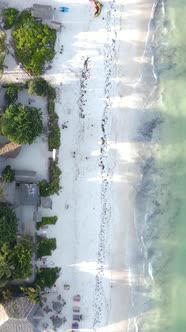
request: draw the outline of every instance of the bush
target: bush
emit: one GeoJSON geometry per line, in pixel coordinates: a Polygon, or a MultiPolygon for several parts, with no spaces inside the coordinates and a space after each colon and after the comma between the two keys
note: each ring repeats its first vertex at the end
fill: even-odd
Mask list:
{"type": "Polygon", "coordinates": [[[35,75],[40,75],[45,61],[49,61],[53,59],[55,53],[54,49],[56,37],[56,31],[50,28],[45,24],[40,23],[31,15],[31,11],[25,9],[20,15],[18,19],[12,32],[12,35],[15,47],[15,54],[16,56],[30,74],[35,75]]]}
{"type": "Polygon", "coordinates": [[[56,124],[52,126],[51,125],[50,123],[49,128],[48,141],[48,145],[49,151],[52,151],[54,149],[59,149],[60,145],[60,130],[58,124],[56,124]]]}
{"type": "Polygon", "coordinates": [[[10,104],[3,115],[1,121],[1,130],[2,134],[12,141],[13,141],[19,144],[25,144],[29,143],[30,144],[41,134],[42,130],[42,116],[40,110],[36,108],[27,107],[22,105],[10,104]]]}
{"type": "Polygon", "coordinates": [[[52,216],[50,217],[43,217],[41,222],[38,222],[37,225],[37,229],[40,229],[42,226],[47,225],[52,225],[56,224],[57,220],[57,216],[52,216]]]}
{"type": "Polygon", "coordinates": [[[57,162],[50,158],[49,161],[49,176],[50,188],[51,192],[56,193],[58,193],[60,189],[60,179],[61,171],[57,165],[57,162]]]}
{"type": "Polygon", "coordinates": [[[60,179],[61,171],[57,165],[57,162],[52,160],[50,157],[49,162],[49,182],[48,182],[45,180],[39,182],[40,195],[44,197],[49,196],[54,194],[58,194],[58,193],[60,189],[60,179]]]}
{"type": "MultiPolygon", "coordinates": [[[[59,149],[60,145],[60,129],[58,123],[58,116],[56,112],[55,111],[55,104],[53,100],[48,99],[48,107],[49,123],[48,127],[49,127],[48,141],[49,151],[51,151],[54,149],[59,149]]],[[[50,89],[52,89],[55,91],[55,89],[54,89],[50,87],[50,89]]],[[[51,91],[51,93],[54,93],[52,90],[51,91]]]]}
{"type": "Polygon", "coordinates": [[[8,8],[3,10],[3,16],[5,20],[4,28],[6,29],[10,29],[14,24],[18,16],[19,12],[17,9],[13,8],[8,8]]]}
{"type": "Polygon", "coordinates": [[[41,293],[41,289],[40,287],[36,285],[35,287],[23,287],[21,286],[20,288],[26,297],[33,303],[41,304],[42,300],[41,293]]]}
{"type": "Polygon", "coordinates": [[[43,256],[47,256],[51,255],[52,251],[56,249],[56,239],[54,238],[49,239],[47,238],[43,238],[39,236],[37,238],[38,246],[37,255],[39,258],[43,256]]]}
{"type": "Polygon", "coordinates": [[[43,181],[40,181],[38,185],[39,185],[40,194],[42,197],[46,197],[51,195],[50,188],[50,183],[45,180],[41,180],[43,181]]]}
{"type": "Polygon", "coordinates": [[[16,239],[17,227],[17,220],[16,216],[14,212],[8,205],[9,204],[1,203],[0,206],[0,249],[4,243],[15,243],[16,239]]]}
{"type": "Polygon", "coordinates": [[[12,83],[13,84],[9,84],[9,86],[7,88],[5,96],[9,104],[12,103],[13,103],[17,100],[18,96],[18,92],[19,88],[17,85],[12,83]]]}
{"type": "Polygon", "coordinates": [[[10,167],[12,166],[7,165],[9,166],[6,166],[2,173],[2,178],[4,182],[9,183],[14,181],[15,179],[15,171],[10,167]]]}
{"type": "Polygon", "coordinates": [[[49,86],[46,80],[45,81],[42,77],[38,77],[28,81],[28,93],[31,95],[43,96],[43,97],[48,95],[48,92],[49,86]]]}
{"type": "Polygon", "coordinates": [[[13,279],[23,279],[28,278],[31,274],[32,265],[31,264],[32,255],[33,243],[25,239],[23,239],[14,246],[11,256],[12,256],[12,261],[15,268],[13,271],[12,276],[13,279]]]}
{"type": "Polygon", "coordinates": [[[50,86],[49,85],[48,92],[48,96],[49,100],[53,100],[52,101],[56,98],[56,92],[55,88],[54,88],[50,86]]]}
{"type": "Polygon", "coordinates": [[[43,291],[45,287],[51,288],[54,284],[59,276],[60,268],[56,267],[52,268],[43,268],[39,269],[36,276],[35,285],[39,286],[43,291]]]}

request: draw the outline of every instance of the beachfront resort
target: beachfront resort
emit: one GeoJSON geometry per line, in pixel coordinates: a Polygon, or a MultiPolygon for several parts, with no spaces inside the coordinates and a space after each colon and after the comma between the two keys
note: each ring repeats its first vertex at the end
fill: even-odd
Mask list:
{"type": "Polygon", "coordinates": [[[132,286],[144,287],[141,269],[142,248],[135,227],[135,209],[136,197],[143,179],[142,171],[145,167],[145,158],[141,157],[139,166],[139,155],[147,141],[139,135],[146,130],[141,124],[149,118],[143,110],[147,98],[146,87],[150,87],[152,93],[155,83],[154,75],[148,76],[148,82],[142,85],[144,65],[152,68],[151,54],[148,47],[151,23],[154,13],[153,1],[132,0],[128,3],[121,0],[100,1],[76,0],[29,0],[25,1],[5,0],[0,3],[0,332],[68,332],[82,331],[111,332],[133,332],[146,310],[145,299],[141,297],[143,310],[135,306],[131,293],[132,286]]]}
{"type": "MultiPolygon", "coordinates": [[[[62,257],[70,249],[73,239],[66,245],[66,249],[60,252],[60,243],[56,241],[57,234],[61,228],[60,223],[64,223],[64,216],[55,212],[54,201],[57,194],[59,198],[63,190],[61,183],[62,170],[60,156],[61,137],[60,132],[67,129],[70,121],[66,120],[62,109],[60,114],[56,110],[56,100],[60,106],[60,91],[65,83],[62,78],[57,85],[51,81],[48,73],[52,70],[57,50],[61,56],[64,50],[64,45],[58,46],[60,35],[65,35],[65,28],[62,17],[56,17],[62,12],[68,12],[68,7],[62,7],[58,9],[46,4],[34,4],[29,8],[15,8],[3,3],[1,7],[1,87],[0,98],[1,120],[0,152],[1,186],[1,205],[0,209],[1,219],[0,225],[1,233],[1,251],[0,258],[1,262],[0,287],[1,300],[0,315],[0,331],[71,331],[78,330],[86,314],[82,304],[83,298],[76,286],[75,279],[75,273],[68,279],[68,270],[65,277],[65,267],[62,257]],[[61,127],[59,119],[62,115],[62,122],[61,127]]],[[[82,106],[79,115],[82,120],[85,116],[83,106],[83,97],[85,93],[86,77],[88,69],[88,59],[85,59],[81,82],[81,99],[82,106]]],[[[73,135],[69,140],[64,138],[64,145],[69,143],[68,152],[73,161],[78,158],[78,147],[72,151],[73,135]]],[[[68,212],[72,208],[65,195],[57,204],[68,212]]],[[[102,9],[94,3],[97,16],[102,9]]],[[[61,232],[61,241],[66,238],[66,233],[61,232]]]]}

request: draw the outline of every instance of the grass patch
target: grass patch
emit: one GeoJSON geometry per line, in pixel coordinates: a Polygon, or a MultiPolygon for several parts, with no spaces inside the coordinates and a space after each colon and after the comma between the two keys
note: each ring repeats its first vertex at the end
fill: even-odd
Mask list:
{"type": "Polygon", "coordinates": [[[37,226],[38,231],[42,226],[47,225],[52,225],[56,224],[57,220],[57,216],[52,216],[50,217],[43,217],[41,222],[39,222],[38,221],[37,226]]]}
{"type": "Polygon", "coordinates": [[[37,257],[41,258],[43,256],[47,256],[51,255],[52,251],[56,249],[56,239],[54,238],[50,238],[52,239],[45,238],[38,236],[37,239],[37,243],[38,247],[37,252],[37,257]]]}

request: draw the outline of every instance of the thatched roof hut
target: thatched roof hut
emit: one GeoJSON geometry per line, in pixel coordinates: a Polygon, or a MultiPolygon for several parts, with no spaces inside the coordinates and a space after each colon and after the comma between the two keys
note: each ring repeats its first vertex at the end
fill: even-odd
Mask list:
{"type": "Polygon", "coordinates": [[[18,297],[7,301],[4,305],[4,303],[0,305],[0,332],[15,332],[19,331],[26,332],[40,332],[37,328],[38,325],[40,320],[43,316],[43,312],[40,307],[36,304],[31,302],[28,298],[24,297],[18,297]]]}

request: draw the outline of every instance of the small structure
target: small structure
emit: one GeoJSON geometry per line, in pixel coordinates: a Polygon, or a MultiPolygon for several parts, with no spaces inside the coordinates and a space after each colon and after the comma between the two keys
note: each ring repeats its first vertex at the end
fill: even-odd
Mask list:
{"type": "Polygon", "coordinates": [[[41,206],[44,208],[52,209],[52,200],[49,196],[47,197],[41,197],[41,206]]]}
{"type": "Polygon", "coordinates": [[[17,189],[17,193],[19,194],[20,204],[21,205],[33,206],[37,207],[39,199],[39,189],[37,185],[32,183],[21,183],[17,189]]]}
{"type": "Polygon", "coordinates": [[[15,170],[15,179],[17,183],[37,183],[36,171],[35,173],[35,171],[21,170],[15,170]]]}
{"type": "Polygon", "coordinates": [[[52,21],[48,23],[48,26],[51,28],[57,30],[55,31],[60,31],[62,27],[62,24],[60,22],[54,21],[52,21]]]}
{"type": "Polygon", "coordinates": [[[32,13],[32,16],[39,19],[49,20],[52,19],[53,15],[53,11],[52,6],[46,5],[33,4],[32,11],[31,9],[32,13]]]}
{"type": "Polygon", "coordinates": [[[0,326],[0,332],[12,332],[23,331],[32,332],[38,331],[37,327],[41,319],[43,319],[43,312],[39,305],[32,303],[28,298],[24,297],[18,297],[8,301],[2,305],[0,305],[0,319],[1,317],[0,326]]]}
{"type": "Polygon", "coordinates": [[[21,149],[21,145],[14,142],[6,141],[6,143],[1,144],[1,143],[3,140],[1,135],[0,140],[0,157],[7,158],[16,158],[19,153],[21,149]]]}

